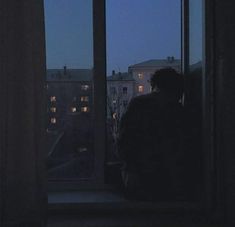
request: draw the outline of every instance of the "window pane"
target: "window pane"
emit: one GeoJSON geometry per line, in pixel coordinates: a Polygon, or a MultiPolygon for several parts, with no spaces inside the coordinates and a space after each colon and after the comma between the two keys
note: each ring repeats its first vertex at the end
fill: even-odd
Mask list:
{"type": "MultiPolygon", "coordinates": [[[[201,185],[202,175],[202,131],[202,122],[203,111],[202,107],[203,99],[202,101],[203,85],[202,81],[203,73],[202,75],[203,57],[203,26],[202,9],[203,7],[202,0],[189,0],[189,74],[186,79],[186,90],[185,107],[187,111],[187,129],[189,141],[188,144],[188,148],[190,155],[188,154],[187,160],[190,164],[188,171],[191,176],[191,192],[193,193],[192,197],[197,198],[199,195],[201,185]]],[[[188,183],[190,184],[190,179],[188,183]]]]}
{"type": "Polygon", "coordinates": [[[94,169],[93,134],[92,107],[93,93],[92,89],[93,67],[93,43],[92,0],[44,0],[45,10],[46,40],[47,67],[46,84],[47,98],[47,114],[48,118],[47,125],[48,172],[49,179],[87,179],[92,177],[94,169]]]}
{"type": "Polygon", "coordinates": [[[192,70],[194,70],[193,68],[199,66],[200,63],[202,63],[202,47],[203,49],[202,42],[202,0],[196,0],[198,1],[193,0],[189,0],[189,44],[190,42],[189,49],[189,63],[191,67],[193,67],[192,70]]]}
{"type": "Polygon", "coordinates": [[[118,153],[116,144],[118,135],[118,130],[122,116],[125,113],[132,98],[143,95],[149,94],[151,90],[150,81],[151,76],[156,71],[163,68],[170,67],[179,72],[181,71],[181,0],[138,0],[134,1],[120,0],[108,0],[106,3],[107,47],[107,137],[106,170],[105,174],[107,183],[120,186],[124,182],[119,171],[123,166],[123,162],[118,153]]]}

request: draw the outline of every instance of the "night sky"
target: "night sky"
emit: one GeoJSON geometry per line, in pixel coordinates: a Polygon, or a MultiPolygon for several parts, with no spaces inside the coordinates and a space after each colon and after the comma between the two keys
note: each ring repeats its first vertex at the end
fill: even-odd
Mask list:
{"type": "MultiPolygon", "coordinates": [[[[180,57],[180,37],[181,33],[180,22],[180,0],[106,0],[106,7],[107,45],[107,65],[108,75],[112,70],[121,71],[127,71],[128,66],[142,61],[170,56],[180,57]]],[[[46,45],[47,51],[47,68],[62,68],[65,64],[69,68],[91,68],[93,65],[93,57],[92,50],[93,46],[92,31],[92,0],[45,0],[46,45]]]]}

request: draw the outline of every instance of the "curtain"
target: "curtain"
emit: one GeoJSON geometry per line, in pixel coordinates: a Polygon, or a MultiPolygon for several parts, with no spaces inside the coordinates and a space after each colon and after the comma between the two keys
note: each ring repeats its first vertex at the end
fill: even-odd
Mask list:
{"type": "Polygon", "coordinates": [[[46,153],[44,148],[45,126],[44,116],[45,112],[45,78],[46,74],[45,55],[45,40],[44,27],[43,0],[0,0],[0,106],[0,209],[0,216],[1,226],[14,226],[31,227],[44,226],[46,214],[47,198],[45,166],[46,160],[46,153]]]}

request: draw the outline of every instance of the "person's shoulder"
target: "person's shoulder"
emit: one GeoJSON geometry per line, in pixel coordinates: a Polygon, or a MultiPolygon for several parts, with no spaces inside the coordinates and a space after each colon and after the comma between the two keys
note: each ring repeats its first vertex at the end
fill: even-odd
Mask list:
{"type": "Polygon", "coordinates": [[[156,103],[157,105],[159,101],[157,95],[156,95],[152,93],[147,93],[149,94],[140,95],[133,98],[131,100],[129,104],[129,109],[140,109],[144,106],[154,106],[152,105],[156,106],[156,103]]]}
{"type": "Polygon", "coordinates": [[[153,93],[147,93],[149,94],[140,95],[133,98],[132,98],[131,102],[136,103],[144,102],[145,101],[153,98],[154,97],[153,93]]]}

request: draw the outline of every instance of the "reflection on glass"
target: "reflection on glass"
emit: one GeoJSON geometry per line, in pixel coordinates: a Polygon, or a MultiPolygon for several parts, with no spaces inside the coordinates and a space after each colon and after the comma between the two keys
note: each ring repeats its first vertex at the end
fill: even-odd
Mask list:
{"type": "Polygon", "coordinates": [[[45,10],[46,43],[47,65],[47,73],[46,77],[47,83],[47,97],[48,113],[47,138],[48,160],[48,175],[49,179],[82,179],[92,177],[93,173],[94,160],[93,149],[93,125],[91,112],[92,108],[92,97],[93,91],[88,88],[92,88],[93,66],[93,38],[92,9],[92,0],[44,0],[45,10]],[[86,101],[87,106],[82,109],[80,105],[82,100],[86,101]],[[80,110],[88,114],[81,114],[80,110]]]}

